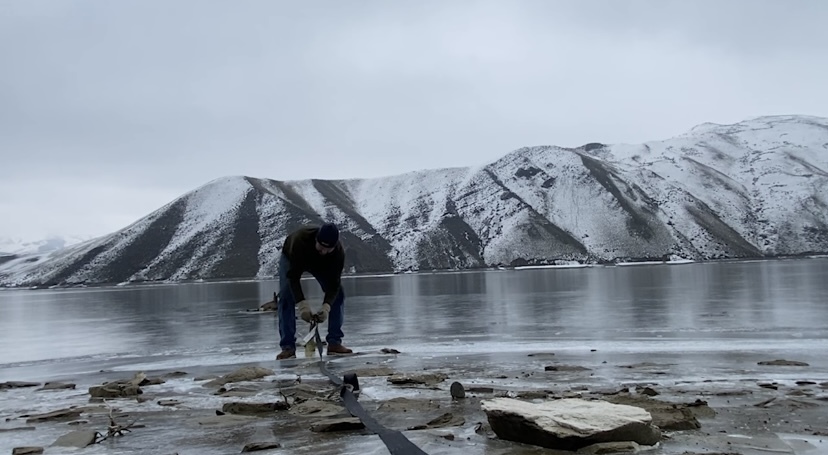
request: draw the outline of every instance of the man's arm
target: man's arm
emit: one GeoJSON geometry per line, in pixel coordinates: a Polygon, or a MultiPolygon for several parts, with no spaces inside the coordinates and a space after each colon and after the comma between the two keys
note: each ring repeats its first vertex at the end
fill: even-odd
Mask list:
{"type": "Polygon", "coordinates": [[[291,291],[294,297],[294,302],[296,303],[300,302],[305,299],[301,285],[300,281],[302,274],[302,269],[298,267],[297,268],[295,264],[291,264],[291,268],[287,273],[291,291]]]}
{"type": "Polygon", "coordinates": [[[283,249],[283,253],[288,259],[290,266],[286,274],[289,282],[290,289],[294,298],[294,304],[305,300],[300,280],[304,271],[304,267],[298,254],[294,254],[298,235],[295,233],[287,237],[283,249]]]}
{"type": "Polygon", "coordinates": [[[344,251],[339,249],[333,254],[337,255],[333,259],[333,264],[331,269],[328,274],[327,286],[323,300],[323,303],[327,303],[331,305],[341,288],[341,275],[344,268],[344,251]]]}

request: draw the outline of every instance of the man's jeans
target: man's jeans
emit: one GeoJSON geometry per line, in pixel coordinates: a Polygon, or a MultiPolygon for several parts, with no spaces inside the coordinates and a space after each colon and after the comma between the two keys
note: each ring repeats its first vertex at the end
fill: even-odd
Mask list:
{"type": "MultiPolygon", "coordinates": [[[[287,275],[290,265],[288,258],[281,253],[279,263],[279,280],[280,292],[278,306],[280,345],[282,349],[295,349],[296,339],[296,302],[290,287],[287,275]]],[[[342,328],[344,317],[344,292],[341,288],[331,305],[331,309],[328,316],[328,331],[326,339],[329,346],[341,344],[343,335],[342,328]]],[[[325,282],[318,277],[314,275],[318,283],[325,289],[325,282]]],[[[321,301],[319,306],[310,305],[314,313],[321,309],[321,301]]]]}

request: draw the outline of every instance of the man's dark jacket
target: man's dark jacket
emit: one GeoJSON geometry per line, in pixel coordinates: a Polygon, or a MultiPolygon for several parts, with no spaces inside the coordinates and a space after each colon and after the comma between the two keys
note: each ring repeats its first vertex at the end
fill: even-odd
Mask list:
{"type": "Polygon", "coordinates": [[[290,267],[286,274],[290,284],[290,288],[296,303],[305,299],[300,283],[301,276],[305,271],[319,278],[325,285],[323,303],[331,304],[339,291],[341,286],[341,276],[344,266],[345,253],[341,242],[337,242],[332,252],[323,256],[316,249],[316,237],[319,227],[303,227],[288,235],[284,243],[282,252],[290,262],[290,267]]]}

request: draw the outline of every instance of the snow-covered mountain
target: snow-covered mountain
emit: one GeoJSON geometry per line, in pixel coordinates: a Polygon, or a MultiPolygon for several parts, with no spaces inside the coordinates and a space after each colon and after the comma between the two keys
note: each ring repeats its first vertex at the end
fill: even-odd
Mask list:
{"type": "Polygon", "coordinates": [[[346,271],[359,272],[465,268],[546,263],[557,261],[606,262],[678,256],[694,260],[828,253],[828,119],[802,116],[761,117],[732,125],[703,124],[676,138],[637,145],[608,145],[592,143],[574,149],[549,146],[522,148],[484,166],[421,171],[381,179],[279,181],[242,176],[220,178],[178,198],[118,232],[46,255],[14,258],[0,265],[0,282],[8,286],[274,276],[281,244],[289,231],[302,224],[331,220],[339,223],[347,250],[346,271]]]}

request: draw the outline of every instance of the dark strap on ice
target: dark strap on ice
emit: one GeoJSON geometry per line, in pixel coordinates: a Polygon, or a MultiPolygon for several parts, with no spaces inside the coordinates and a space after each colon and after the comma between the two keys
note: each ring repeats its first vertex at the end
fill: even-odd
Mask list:
{"type": "Polygon", "coordinates": [[[315,332],[314,336],[320,357],[319,364],[321,372],[329,378],[331,382],[340,388],[340,394],[346,408],[352,416],[359,418],[366,428],[378,435],[392,455],[428,455],[424,451],[415,445],[399,431],[386,428],[368,414],[358,401],[350,385],[345,383],[343,379],[333,374],[329,371],[323,358],[322,340],[315,323],[310,328],[315,332]]]}

